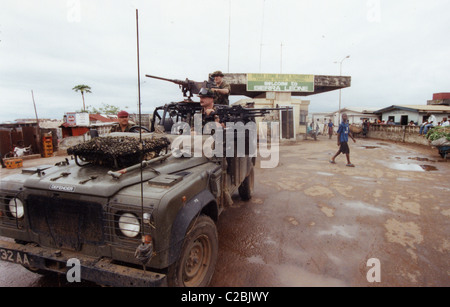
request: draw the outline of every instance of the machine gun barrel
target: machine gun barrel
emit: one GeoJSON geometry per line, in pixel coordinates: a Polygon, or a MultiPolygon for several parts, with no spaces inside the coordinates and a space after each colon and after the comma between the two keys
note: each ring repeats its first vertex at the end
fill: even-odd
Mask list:
{"type": "Polygon", "coordinates": [[[171,79],[155,76],[146,74],[145,76],[147,77],[156,79],[171,82],[180,85],[184,85],[189,83],[188,81],[184,81],[175,79],[171,79]]]}
{"type": "Polygon", "coordinates": [[[216,113],[219,117],[220,122],[224,123],[227,122],[236,122],[241,121],[245,123],[250,121],[254,121],[254,117],[260,117],[264,116],[272,111],[275,111],[292,109],[292,107],[266,108],[246,108],[239,105],[233,106],[217,106],[216,113]]]}
{"type": "Polygon", "coordinates": [[[182,91],[184,97],[188,97],[190,101],[190,98],[194,95],[192,94],[197,94],[199,91],[199,87],[195,81],[187,79],[183,81],[184,80],[171,79],[155,76],[146,74],[145,76],[147,77],[170,82],[177,84],[178,84],[182,91]]]}

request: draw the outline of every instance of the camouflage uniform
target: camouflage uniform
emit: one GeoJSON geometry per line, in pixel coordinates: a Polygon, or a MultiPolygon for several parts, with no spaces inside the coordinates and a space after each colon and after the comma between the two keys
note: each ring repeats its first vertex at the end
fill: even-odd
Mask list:
{"type": "Polygon", "coordinates": [[[212,112],[208,115],[206,115],[205,110],[202,110],[202,126],[206,125],[209,122],[214,122],[219,117],[216,114],[217,108],[215,107],[213,107],[213,112],[212,112]]]}
{"type": "MultiPolygon", "coordinates": [[[[221,89],[228,89],[228,94],[223,94],[216,92],[214,92],[215,95],[214,100],[214,104],[221,105],[229,105],[229,100],[228,98],[231,92],[231,86],[226,82],[222,80],[222,82],[218,88],[221,89]]],[[[216,71],[211,74],[212,77],[219,76],[223,77],[225,75],[220,71],[216,71]]]]}
{"type": "Polygon", "coordinates": [[[111,128],[110,132],[112,133],[113,132],[129,132],[131,127],[133,127],[133,125],[129,124],[128,124],[124,131],[122,131],[120,125],[115,125],[111,128]]]}
{"type": "MultiPolygon", "coordinates": [[[[222,94],[218,92],[213,92],[215,93],[214,102],[215,104],[222,105],[229,105],[229,98],[228,100],[229,94],[222,94]]],[[[231,86],[227,83],[224,81],[222,81],[221,85],[217,87],[220,89],[228,89],[229,93],[231,92],[231,86]]]]}

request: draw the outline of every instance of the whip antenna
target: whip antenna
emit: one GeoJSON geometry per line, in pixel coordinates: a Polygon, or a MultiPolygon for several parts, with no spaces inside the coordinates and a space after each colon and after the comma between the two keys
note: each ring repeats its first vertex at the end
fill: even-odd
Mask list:
{"type": "MultiPolygon", "coordinates": [[[[151,241],[149,242],[146,241],[145,231],[144,214],[143,184],[143,162],[141,158],[140,173],[140,181],[141,203],[141,225],[142,243],[137,248],[135,252],[135,257],[142,262],[144,273],[146,269],[146,265],[152,257],[153,251],[153,246],[151,241]]],[[[141,111],[141,102],[140,79],[140,73],[139,36],[139,32],[138,9],[136,9],[136,24],[137,46],[137,60],[138,82],[138,102],[139,122],[139,126],[143,125],[142,124],[141,111]]],[[[143,129],[139,129],[139,133],[140,145],[143,149],[142,130],[143,129]]]]}

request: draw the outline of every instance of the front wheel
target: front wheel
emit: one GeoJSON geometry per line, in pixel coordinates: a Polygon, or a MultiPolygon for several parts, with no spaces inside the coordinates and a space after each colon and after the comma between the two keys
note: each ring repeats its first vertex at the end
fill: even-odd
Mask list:
{"type": "Polygon", "coordinates": [[[218,254],[218,236],[215,224],[212,219],[205,215],[200,215],[198,218],[194,219],[187,232],[179,259],[172,265],[168,268],[168,285],[176,287],[205,287],[209,284],[214,272],[218,254]]]}

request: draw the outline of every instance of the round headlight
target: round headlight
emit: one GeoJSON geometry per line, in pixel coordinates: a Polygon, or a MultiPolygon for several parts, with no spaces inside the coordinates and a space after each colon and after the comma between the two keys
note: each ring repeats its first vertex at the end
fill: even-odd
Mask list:
{"type": "Polygon", "coordinates": [[[133,214],[129,213],[125,213],[120,216],[118,223],[119,224],[119,228],[124,235],[131,238],[135,237],[139,234],[140,230],[140,224],[138,218],[133,214]]]}
{"type": "Polygon", "coordinates": [[[17,198],[14,198],[9,201],[9,210],[12,216],[19,219],[23,217],[24,215],[24,208],[23,204],[21,200],[17,198]]]}

